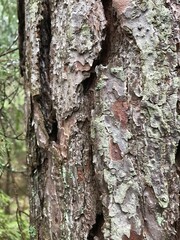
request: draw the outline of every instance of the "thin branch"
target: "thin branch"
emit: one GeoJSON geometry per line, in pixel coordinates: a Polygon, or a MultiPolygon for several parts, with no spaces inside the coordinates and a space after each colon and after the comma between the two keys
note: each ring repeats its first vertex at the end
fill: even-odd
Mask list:
{"type": "Polygon", "coordinates": [[[31,216],[27,213],[21,210],[18,211],[20,212],[29,217],[31,216]]]}
{"type": "Polygon", "coordinates": [[[4,134],[0,132],[0,135],[4,137],[5,138],[6,138],[14,140],[25,141],[25,138],[18,138],[24,134],[22,133],[21,133],[13,137],[12,136],[4,135],[4,134]]]}
{"type": "Polygon", "coordinates": [[[0,57],[4,56],[13,52],[17,51],[19,49],[17,48],[13,49],[12,49],[5,52],[1,54],[0,53],[0,57]]]}
{"type": "Polygon", "coordinates": [[[0,57],[4,56],[8,54],[17,50],[18,50],[18,48],[12,49],[11,50],[12,47],[16,42],[18,38],[18,36],[17,36],[12,43],[7,49],[5,49],[7,50],[2,53],[0,53],[0,57]]]}
{"type": "Polygon", "coordinates": [[[6,163],[1,170],[0,177],[1,178],[3,174],[8,167],[8,165],[10,164],[6,163]]]}

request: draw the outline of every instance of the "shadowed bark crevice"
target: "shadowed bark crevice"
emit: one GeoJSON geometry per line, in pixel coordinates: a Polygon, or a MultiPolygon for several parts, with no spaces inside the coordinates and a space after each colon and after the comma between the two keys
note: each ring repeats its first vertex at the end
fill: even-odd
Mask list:
{"type": "Polygon", "coordinates": [[[107,65],[109,61],[109,59],[111,52],[111,45],[113,44],[113,40],[115,32],[114,24],[113,15],[112,1],[106,0],[102,0],[102,4],[104,9],[104,13],[107,21],[106,27],[104,31],[105,38],[102,42],[102,48],[97,59],[94,62],[92,67],[91,68],[90,72],[90,76],[87,78],[82,82],[83,88],[83,93],[86,94],[90,88],[93,88],[97,79],[97,76],[95,70],[96,66],[101,65],[107,65]]]}
{"type": "Polygon", "coordinates": [[[102,49],[99,56],[99,61],[98,66],[99,64],[106,65],[107,65],[110,60],[109,58],[111,53],[111,47],[113,46],[114,28],[113,12],[112,5],[112,0],[102,0],[103,7],[104,9],[104,13],[107,21],[106,30],[105,28],[106,37],[104,41],[102,43],[102,49]]]}
{"type": "Polygon", "coordinates": [[[96,221],[94,225],[92,227],[87,238],[87,240],[92,240],[96,239],[93,237],[97,237],[98,240],[104,240],[103,233],[102,234],[102,229],[101,229],[104,223],[104,217],[102,213],[101,214],[97,214],[96,217],[96,221]]]}
{"type": "Polygon", "coordinates": [[[45,119],[45,121],[48,120],[48,116],[45,115],[46,113],[51,111],[52,106],[51,105],[51,92],[49,82],[49,68],[50,58],[49,54],[50,50],[51,34],[51,22],[49,4],[49,0],[45,0],[42,4],[42,17],[43,17],[40,23],[39,28],[40,45],[39,54],[39,68],[41,91],[41,98],[39,102],[41,104],[43,112],[45,119]]]}
{"type": "Polygon", "coordinates": [[[179,116],[180,114],[180,101],[177,101],[176,107],[176,111],[179,116]]]}
{"type": "Polygon", "coordinates": [[[24,45],[25,37],[25,9],[24,0],[19,0],[17,1],[18,7],[18,13],[17,11],[19,23],[18,26],[18,36],[19,52],[20,68],[20,72],[21,76],[24,76],[25,66],[25,43],[24,45]]]}
{"type": "Polygon", "coordinates": [[[82,83],[83,88],[83,92],[85,95],[92,86],[93,89],[93,86],[97,78],[95,71],[95,67],[92,67],[93,70],[90,70],[93,72],[91,72],[89,77],[85,79],[82,83]]]}
{"type": "Polygon", "coordinates": [[[50,68],[50,51],[51,37],[52,39],[51,32],[51,15],[50,4],[49,0],[44,0],[42,3],[42,13],[41,13],[43,17],[39,26],[40,45],[39,64],[40,79],[41,89],[40,88],[41,92],[40,96],[38,96],[38,103],[40,104],[42,113],[44,117],[44,121],[46,129],[50,139],[50,141],[57,141],[58,128],[57,123],[55,110],[53,108],[52,98],[51,95],[49,70],[50,68]]]}
{"type": "MultiPolygon", "coordinates": [[[[179,142],[176,153],[175,160],[177,169],[177,173],[180,178],[180,142],[179,142]]],[[[179,218],[175,223],[175,228],[177,233],[176,234],[176,239],[179,240],[180,238],[180,216],[179,218]]],[[[180,211],[180,205],[179,207],[179,213],[180,211]]],[[[179,201],[180,203],[180,198],[179,201]]]]}
{"type": "MultiPolygon", "coordinates": [[[[102,0],[102,4],[104,9],[104,13],[107,21],[106,27],[104,31],[105,38],[102,42],[102,48],[97,59],[94,62],[92,67],[90,71],[90,77],[89,77],[82,82],[83,88],[83,93],[86,94],[89,100],[89,104],[90,112],[94,109],[95,102],[94,101],[94,96],[95,88],[97,84],[98,80],[96,72],[96,67],[102,65],[106,66],[109,63],[114,40],[115,30],[114,23],[115,21],[113,13],[112,2],[111,0],[102,0]]],[[[95,222],[90,230],[88,235],[87,240],[93,240],[97,239],[100,240],[104,240],[104,235],[102,231],[102,228],[105,221],[102,208],[102,201],[99,196],[101,195],[100,189],[101,187],[99,184],[99,180],[96,175],[95,171],[95,167],[93,161],[93,154],[94,156],[93,148],[91,148],[90,154],[92,159],[91,163],[92,163],[93,170],[92,170],[95,178],[97,195],[96,213],[96,217],[95,222]]],[[[90,121],[91,123],[91,118],[92,116],[90,114],[90,121]]],[[[94,145],[92,142],[92,146],[94,145]]]]}
{"type": "MultiPolygon", "coordinates": [[[[104,66],[108,64],[110,55],[111,53],[111,47],[113,36],[114,27],[112,18],[113,16],[112,1],[104,0],[102,2],[107,23],[106,27],[104,31],[105,38],[102,42],[101,48],[102,46],[102,48],[97,59],[94,61],[93,65],[90,70],[90,76],[87,78],[82,82],[83,90],[83,94],[87,96],[88,97],[89,107],[90,111],[89,112],[90,114],[93,108],[94,110],[94,93],[97,82],[98,81],[96,71],[96,67],[100,65],[104,65],[104,66]]],[[[97,198],[96,213],[97,211],[95,222],[90,230],[88,235],[87,240],[92,240],[96,239],[100,240],[104,240],[104,236],[102,230],[103,225],[105,221],[104,216],[102,212],[102,202],[99,197],[101,195],[100,192],[99,188],[98,179],[96,179],[96,190],[98,195],[97,198]]],[[[96,175],[93,162],[93,150],[91,147],[90,156],[93,169],[92,169],[95,179],[96,175]]],[[[91,122],[91,113],[89,116],[89,122],[91,122]]]]}
{"type": "Polygon", "coordinates": [[[57,142],[58,138],[57,134],[58,136],[58,123],[55,117],[51,120],[53,120],[52,125],[51,131],[49,135],[50,139],[50,141],[52,141],[57,142]]]}
{"type": "MultiPolygon", "coordinates": [[[[178,64],[175,69],[176,69],[177,73],[177,76],[180,76],[180,61],[179,59],[178,64]]],[[[179,41],[176,45],[176,47],[177,57],[180,53],[180,45],[179,41]]]]}
{"type": "Polygon", "coordinates": [[[179,142],[176,152],[175,160],[177,168],[178,168],[178,175],[180,175],[179,173],[180,171],[180,142],[179,142]]]}

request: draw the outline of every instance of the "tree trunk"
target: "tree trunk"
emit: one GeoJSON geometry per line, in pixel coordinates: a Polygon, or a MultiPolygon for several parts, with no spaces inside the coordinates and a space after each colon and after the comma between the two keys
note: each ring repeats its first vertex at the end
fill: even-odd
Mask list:
{"type": "Polygon", "coordinates": [[[77,240],[91,239],[98,240],[135,240],[146,239],[151,240],[180,239],[179,208],[179,181],[180,159],[178,146],[180,129],[179,120],[180,107],[178,99],[179,75],[178,53],[179,49],[179,39],[178,30],[180,5],[174,0],[161,1],[103,0],[64,0],[60,1],[54,0],[25,1],[19,0],[19,22],[21,70],[25,80],[27,127],[28,159],[30,178],[30,193],[31,239],[52,240],[60,239],[77,240]]]}

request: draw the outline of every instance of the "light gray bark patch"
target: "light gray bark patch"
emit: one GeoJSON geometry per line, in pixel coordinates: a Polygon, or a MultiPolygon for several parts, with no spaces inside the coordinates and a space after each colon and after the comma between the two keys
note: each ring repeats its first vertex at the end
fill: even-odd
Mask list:
{"type": "Polygon", "coordinates": [[[168,8],[159,1],[155,7],[151,1],[136,4],[134,1],[130,1],[124,14],[121,7],[125,1],[114,1],[114,7],[118,16],[112,18],[116,23],[116,34],[114,34],[112,54],[106,67],[98,66],[96,70],[98,80],[95,89],[95,108],[92,112],[92,136],[94,140],[94,157],[95,171],[102,184],[102,178],[106,183],[102,188],[102,199],[104,210],[108,209],[108,217],[103,225],[104,237],[120,240],[125,234],[128,240],[134,237],[153,239],[163,239],[170,236],[175,237],[175,230],[170,220],[175,222],[178,217],[178,207],[179,201],[176,201],[178,194],[178,177],[174,166],[175,158],[175,150],[179,137],[179,119],[176,113],[178,94],[177,82],[179,82],[175,69],[177,65],[176,53],[173,46],[167,51],[166,47],[171,45],[171,39],[176,36],[176,26],[172,24],[172,16],[168,8]],[[120,155],[116,144],[112,152],[112,143],[117,144],[121,152],[121,161],[114,161],[120,155]],[[126,199],[131,199],[135,208],[131,206],[126,199]],[[115,226],[121,227],[114,233],[115,226]],[[140,199],[145,193],[144,199],[140,199]],[[116,54],[112,55],[116,49],[116,54]]]}

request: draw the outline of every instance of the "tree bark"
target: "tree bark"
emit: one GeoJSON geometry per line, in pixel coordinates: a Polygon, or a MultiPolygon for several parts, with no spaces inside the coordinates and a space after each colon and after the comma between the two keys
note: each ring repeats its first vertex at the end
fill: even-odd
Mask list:
{"type": "Polygon", "coordinates": [[[20,27],[20,42],[21,70],[25,80],[27,128],[28,162],[30,179],[31,239],[53,240],[57,239],[82,240],[86,239],[135,240],[146,239],[151,240],[180,239],[179,206],[179,170],[180,165],[179,142],[180,125],[179,118],[180,108],[178,96],[179,80],[179,7],[178,2],[171,0],[164,1],[98,0],[71,0],[67,1],[47,0],[37,1],[25,0],[24,9],[19,7],[19,21],[24,30],[20,27]]]}

